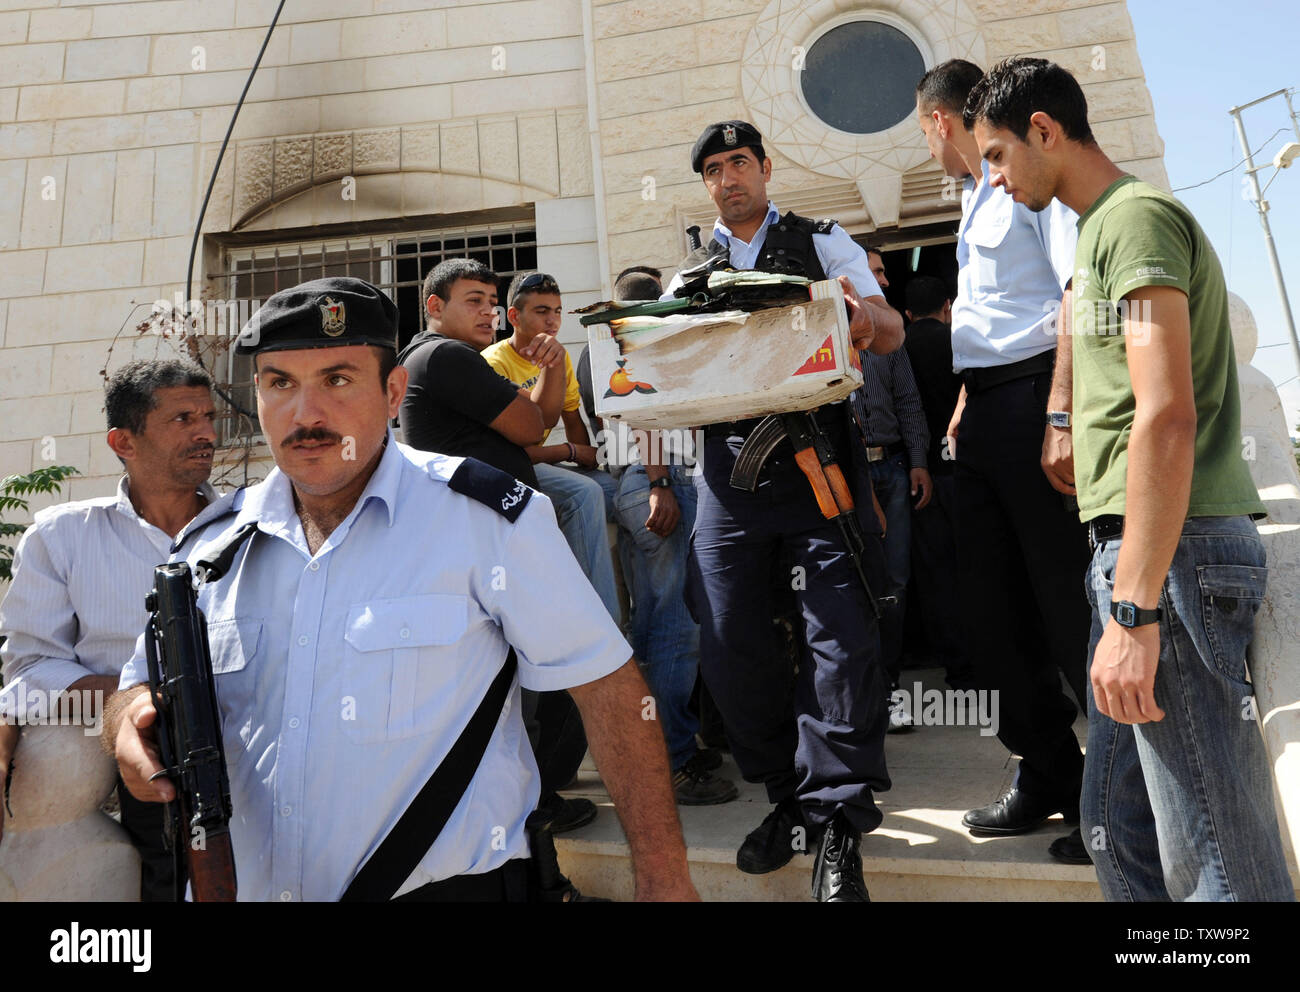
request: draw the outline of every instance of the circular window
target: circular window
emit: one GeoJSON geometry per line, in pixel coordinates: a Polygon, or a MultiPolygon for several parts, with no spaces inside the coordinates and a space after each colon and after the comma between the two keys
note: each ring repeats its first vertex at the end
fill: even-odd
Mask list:
{"type": "Polygon", "coordinates": [[[926,70],[924,59],[916,44],[904,33],[891,25],[871,20],[855,20],[834,27],[816,39],[807,52],[803,69],[799,74],[803,95],[810,109],[825,123],[844,132],[863,135],[885,131],[908,117],[915,109],[915,86],[926,70]]]}

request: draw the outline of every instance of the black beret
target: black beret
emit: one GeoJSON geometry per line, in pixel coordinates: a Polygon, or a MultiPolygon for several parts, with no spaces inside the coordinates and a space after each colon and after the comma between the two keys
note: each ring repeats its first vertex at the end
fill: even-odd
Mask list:
{"type": "Polygon", "coordinates": [[[760,163],[763,157],[762,136],[752,124],[744,121],[732,120],[714,123],[705,128],[693,147],[691,157],[693,170],[697,173],[701,173],[703,160],[712,155],[739,147],[753,146],[760,163]]]}
{"type": "Polygon", "coordinates": [[[332,277],[310,281],[271,295],[243,327],[236,341],[236,354],[247,355],[268,351],[355,345],[373,345],[396,349],[398,311],[394,302],[376,287],[362,280],[349,277],[332,277]]]}

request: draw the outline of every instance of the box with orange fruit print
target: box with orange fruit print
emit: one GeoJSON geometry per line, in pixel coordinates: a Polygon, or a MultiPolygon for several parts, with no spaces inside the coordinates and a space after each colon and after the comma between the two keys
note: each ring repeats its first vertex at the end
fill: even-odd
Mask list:
{"type": "Polygon", "coordinates": [[[763,310],[618,318],[588,325],[592,378],[598,416],[645,429],[685,428],[776,413],[807,410],[845,398],[864,381],[859,356],[851,345],[842,287],[834,280],[809,284],[809,302],[763,310]]]}

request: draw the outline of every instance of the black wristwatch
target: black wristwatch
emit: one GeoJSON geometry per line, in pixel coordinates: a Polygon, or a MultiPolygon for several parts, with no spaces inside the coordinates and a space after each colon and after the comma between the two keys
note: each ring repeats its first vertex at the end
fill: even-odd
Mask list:
{"type": "Polygon", "coordinates": [[[1162,613],[1158,607],[1154,609],[1141,609],[1129,601],[1112,601],[1110,610],[1111,614],[1120,625],[1129,628],[1133,628],[1156,622],[1161,619],[1162,613]]]}
{"type": "Polygon", "coordinates": [[[664,476],[649,482],[649,488],[671,488],[672,484],[670,477],[664,476]]]}

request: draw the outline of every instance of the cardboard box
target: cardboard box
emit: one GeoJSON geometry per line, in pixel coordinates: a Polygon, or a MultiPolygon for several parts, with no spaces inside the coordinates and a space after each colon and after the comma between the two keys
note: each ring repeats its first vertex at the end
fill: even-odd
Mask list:
{"type": "Polygon", "coordinates": [[[811,283],[809,303],[734,315],[710,315],[706,322],[691,324],[666,318],[662,331],[620,333],[621,321],[588,326],[593,389],[598,416],[646,429],[688,428],[781,412],[804,411],[845,398],[864,381],[858,354],[851,346],[843,294],[837,281],[811,283]]]}

